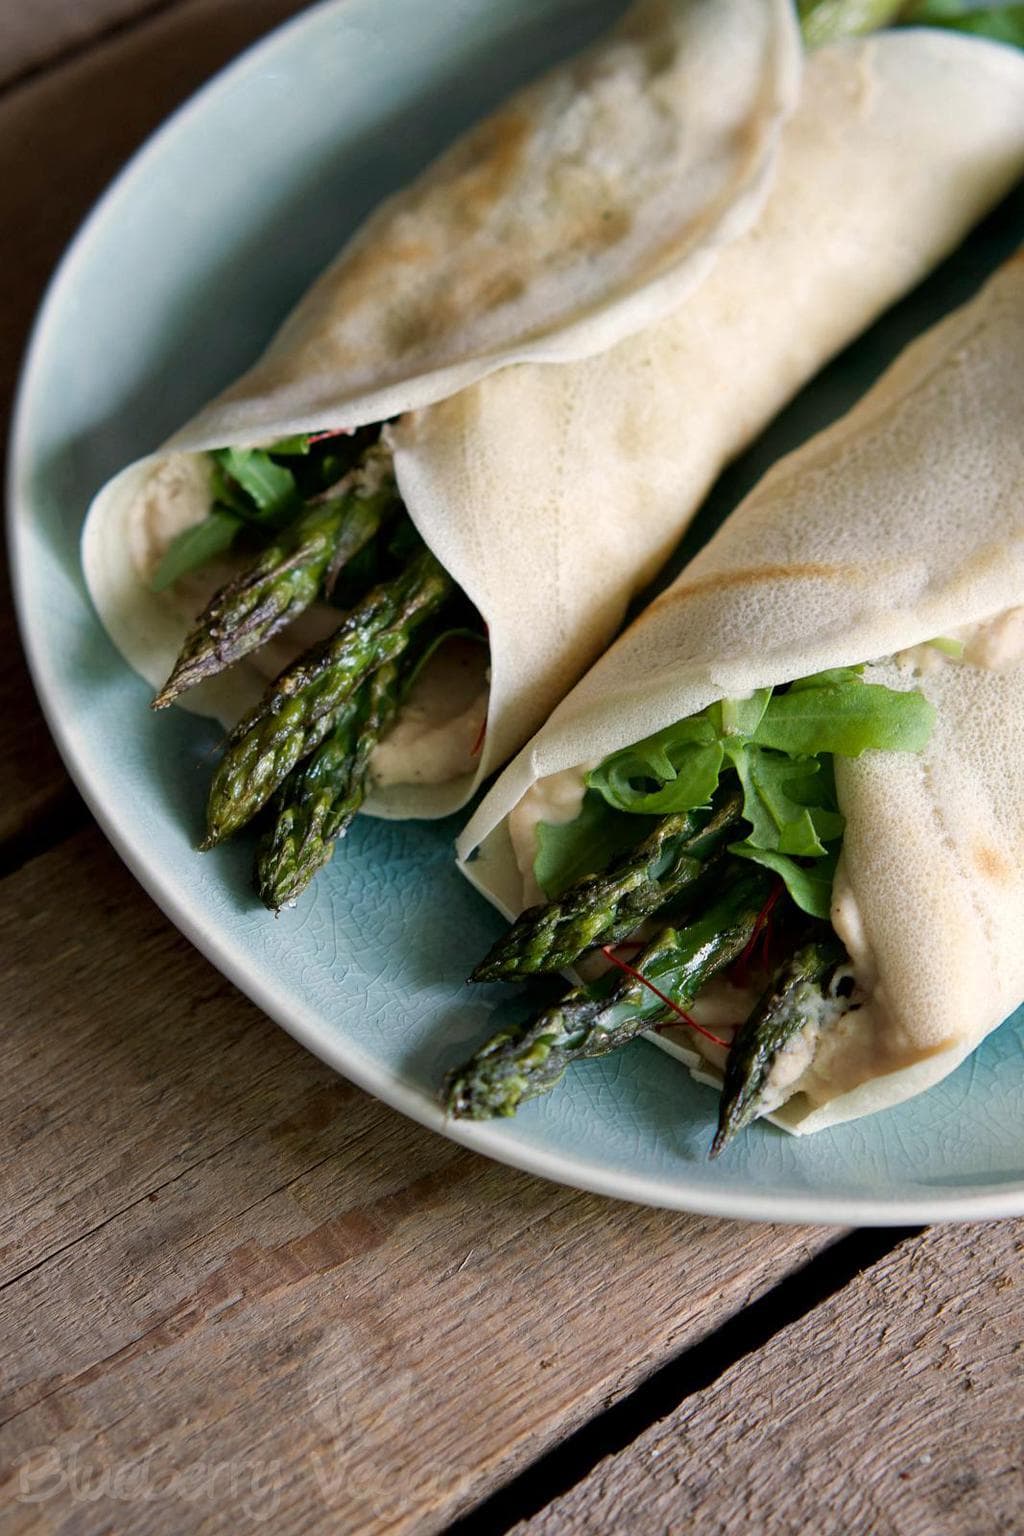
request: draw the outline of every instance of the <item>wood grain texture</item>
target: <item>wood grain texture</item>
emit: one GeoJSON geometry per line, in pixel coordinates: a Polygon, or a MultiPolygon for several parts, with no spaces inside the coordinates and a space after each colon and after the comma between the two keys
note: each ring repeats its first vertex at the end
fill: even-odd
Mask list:
{"type": "MultiPolygon", "coordinates": [[[[35,312],[55,262],[97,196],[127,158],[171,110],[248,43],[302,7],[298,0],[182,0],[176,5],[101,44],[77,58],[0,96],[0,184],[4,189],[4,214],[0,231],[0,419],[8,417],[18,369],[35,312]]],[[[0,844],[43,825],[69,795],[68,782],[40,714],[21,657],[4,574],[0,568],[0,657],[0,844]]],[[[126,0],[4,0],[0,12],[0,71],[25,46],[57,49],[62,28],[95,29],[103,20],[143,8],[126,0]]]]}
{"type": "Polygon", "coordinates": [[[307,1056],[199,958],[142,895],[96,832],[86,831],[0,885],[0,943],[12,961],[0,984],[7,1029],[0,1095],[0,1159],[6,1185],[0,1229],[0,1489],[17,1531],[237,1531],[271,1518],[276,1532],[435,1529],[831,1240],[830,1231],[748,1226],[626,1206],[544,1183],[475,1157],[393,1114],[307,1056]]]}
{"type": "Polygon", "coordinates": [[[81,50],[98,41],[113,28],[127,25],[170,5],[177,0],[0,0],[0,88],[32,71],[39,71],[73,51],[81,50]]]}
{"type": "Polygon", "coordinates": [[[840,1293],[781,1333],[639,1438],[629,1450],[605,1460],[583,1482],[536,1517],[515,1527],[515,1536],[604,1536],[626,1530],[719,1536],[752,1530],[763,1536],[833,1536],[993,1536],[1024,1531],[1024,1313],[1022,1307],[1024,1221],[935,1229],[900,1246],[840,1293]]]}
{"type": "Polygon", "coordinates": [[[6,276],[0,307],[0,399],[9,400],[15,371],[34,311],[54,264],[92,203],[128,157],[178,104],[250,42],[302,7],[296,0],[183,0],[171,9],[0,98],[0,171],[5,197],[5,216],[0,229],[0,267],[6,276]]]}
{"type": "Polygon", "coordinates": [[[23,840],[33,829],[44,836],[51,821],[63,812],[71,793],[69,782],[42,716],[24,664],[3,561],[0,556],[0,739],[0,861],[14,840],[23,840]]]}

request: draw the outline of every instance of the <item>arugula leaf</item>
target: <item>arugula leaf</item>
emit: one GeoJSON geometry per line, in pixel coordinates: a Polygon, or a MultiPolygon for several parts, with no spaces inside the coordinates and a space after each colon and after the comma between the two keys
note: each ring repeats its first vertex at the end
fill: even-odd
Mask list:
{"type": "MultiPolygon", "coordinates": [[[[248,503],[239,501],[232,486],[228,486],[229,505],[242,516],[257,523],[279,523],[298,510],[300,501],[294,476],[290,470],[274,461],[266,450],[231,448],[213,450],[211,456],[214,462],[244,494],[248,503]]],[[[220,501],[224,490],[223,485],[215,487],[215,494],[220,501]]]]}
{"type": "Polygon", "coordinates": [[[539,823],[537,829],[537,851],[534,862],[534,873],[538,884],[548,899],[556,899],[574,882],[607,866],[619,854],[634,846],[648,833],[656,818],[646,819],[613,811],[596,792],[590,790],[585,794],[580,812],[574,821],[563,823],[539,823]]]}
{"type": "Polygon", "coordinates": [[[869,749],[907,751],[920,751],[927,742],[935,721],[935,709],[918,691],[900,692],[875,684],[867,684],[859,680],[855,682],[828,682],[774,693],[752,738],[753,742],[795,755],[815,755],[825,752],[854,757],[869,749]]]}
{"type": "Polygon", "coordinates": [[[799,865],[793,858],[781,853],[755,847],[749,840],[729,845],[729,852],[757,863],[777,873],[782,879],[794,903],[802,910],[812,916],[826,919],[830,917],[832,888],[839,849],[830,849],[807,865],[799,865]]]}
{"type": "Polygon", "coordinates": [[[612,755],[588,775],[588,786],[597,790],[614,809],[645,814],[661,814],[705,805],[713,792],[726,755],[744,773],[773,772],[764,762],[752,767],[742,755],[747,748],[769,748],[790,758],[816,758],[823,754],[858,756],[867,749],[918,751],[924,746],[934,725],[934,707],[917,691],[901,692],[863,681],[860,668],[839,668],[796,681],[784,691],[763,689],[744,700],[724,700],[612,755]]]}
{"type": "Polygon", "coordinates": [[[748,698],[721,701],[711,706],[704,712],[721,736],[752,736],[760,723],[772,695],[772,688],[756,689],[748,698]]]}
{"type": "Polygon", "coordinates": [[[813,915],[827,917],[832,877],[844,826],[835,791],[833,755],[858,756],[866,750],[921,751],[934,727],[935,709],[920,693],[899,691],[863,681],[863,666],[828,669],[777,689],[761,689],[744,699],[721,701],[609,757],[587,776],[588,790],[580,816],[571,824],[538,826],[535,870],[540,887],[553,898],[582,875],[605,866],[613,855],[637,841],[642,832],[630,838],[623,824],[638,816],[650,817],[707,806],[723,771],[736,773],[744,794],[743,815],[751,830],[729,850],[780,874],[796,904],[813,915]]]}
{"type": "Polygon", "coordinates": [[[717,784],[723,760],[723,748],[714,725],[706,713],[690,717],[608,758],[587,776],[587,787],[597,790],[612,808],[642,814],[664,814],[707,804],[717,784]]]}
{"type": "Polygon", "coordinates": [[[773,849],[790,855],[821,856],[825,853],[824,841],[841,836],[844,825],[843,817],[828,802],[834,791],[821,773],[821,764],[813,757],[793,759],[783,754],[748,745],[731,749],[730,754],[744,791],[744,817],[751,824],[750,843],[760,849],[773,849]]]}
{"type": "Polygon", "coordinates": [[[896,19],[905,0],[798,0],[797,7],[804,43],[809,48],[815,48],[851,36],[855,36],[887,25],[896,19]]]}
{"type": "Polygon", "coordinates": [[[973,0],[920,0],[901,16],[903,24],[918,25],[933,25],[961,30],[1020,47],[1024,47],[1024,5],[1015,3],[990,5],[973,0]]]}
{"type": "Polygon", "coordinates": [[[862,682],[864,665],[855,667],[843,667],[827,670],[798,679],[790,683],[788,691],[793,692],[834,684],[862,682]]]}
{"type": "Polygon", "coordinates": [[[281,439],[272,444],[265,450],[268,454],[286,457],[303,457],[309,454],[311,446],[311,434],[298,434],[281,439]]]}
{"type": "MultiPolygon", "coordinates": [[[[718,783],[724,756],[722,742],[705,743],[688,743],[673,747],[670,776],[666,776],[663,787],[644,793],[631,783],[619,790],[619,797],[630,802],[624,808],[635,814],[663,815],[707,805],[718,783]]],[[[607,794],[599,777],[590,774],[587,781],[590,786],[597,788],[614,807],[616,800],[607,794]]]]}
{"type": "Polygon", "coordinates": [[[203,520],[185,529],[176,536],[165,551],[150,584],[152,591],[160,592],[188,573],[204,565],[228,549],[243,526],[242,521],[230,511],[215,509],[203,520]]]}
{"type": "Polygon", "coordinates": [[[954,637],[939,636],[925,643],[929,646],[955,660],[962,659],[965,649],[965,641],[954,637]]]}

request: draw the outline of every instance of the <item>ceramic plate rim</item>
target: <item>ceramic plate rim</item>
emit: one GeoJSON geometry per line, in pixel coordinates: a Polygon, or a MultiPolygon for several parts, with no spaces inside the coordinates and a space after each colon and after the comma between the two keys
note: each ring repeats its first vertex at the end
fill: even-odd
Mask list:
{"type": "Polygon", "coordinates": [[[1024,1214],[1024,1183],[938,1196],[890,1199],[843,1194],[771,1195],[762,1192],[694,1187],[683,1181],[671,1189],[658,1179],[601,1168],[570,1155],[503,1139],[500,1126],[450,1121],[439,1106],[350,1044],[331,1035],[314,1011],[247,972],[244,952],[215,933],[203,932],[140,847],[119,825],[117,807],[101,776],[90,770],[76,732],[61,710],[63,686],[50,670],[44,623],[33,619],[27,599],[32,504],[26,472],[34,421],[29,409],[35,375],[50,347],[55,313],[98,231],[117,210],[118,200],[146,170],[164,141],[203,108],[208,95],[274,53],[283,38],[308,26],[321,12],[344,9],[350,0],[323,0],[276,27],[240,53],[200,87],[152,132],[103,192],[71,240],[50,279],[36,317],[19,376],[9,441],[6,518],[12,585],[20,635],[42,711],[71,778],[115,851],[161,910],[194,947],[279,1027],[337,1072],[409,1118],[459,1144],[528,1173],[575,1188],[644,1205],[737,1219],[842,1225],[865,1224],[881,1226],[987,1219],[1024,1214]]]}

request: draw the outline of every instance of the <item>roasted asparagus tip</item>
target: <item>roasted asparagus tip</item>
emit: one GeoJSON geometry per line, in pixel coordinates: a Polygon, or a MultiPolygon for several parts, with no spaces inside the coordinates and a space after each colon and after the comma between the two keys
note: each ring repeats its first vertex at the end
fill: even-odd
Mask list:
{"type": "Polygon", "coordinates": [[[344,835],[363,802],[371,753],[398,713],[402,685],[415,662],[415,652],[403,658],[403,664],[384,663],[360,690],[343,713],[331,735],[309,761],[295,769],[278,792],[276,822],[257,853],[256,889],[263,903],[275,911],[295,900],[332,856],[336,841],[344,835]]]}
{"type": "Polygon", "coordinates": [[[319,747],[332,730],[347,702],[376,670],[402,657],[419,627],[435,615],[455,590],[452,581],[431,553],[422,547],[397,577],[378,586],[346,614],[334,636],[301,657],[275,681],[254,710],[235,729],[212,781],[207,808],[208,842],[212,845],[231,834],[254,816],[288,777],[295,766],[319,747]]]}
{"type": "Polygon", "coordinates": [[[646,947],[633,966],[635,973],[624,977],[603,997],[582,988],[575,989],[524,1027],[502,1031],[448,1079],[443,1096],[450,1113],[464,1119],[513,1114],[522,1100],[550,1091],[570,1063],[607,1054],[639,1035],[643,1030],[675,1016],[658,994],[663,993],[685,1007],[710,978],[736,959],[750,939],[761,908],[768,879],[764,871],[744,864],[701,916],[681,929],[664,927],[646,947]],[[653,992],[641,977],[656,978],[658,992],[653,992]]]}
{"type": "Polygon", "coordinates": [[[845,1010],[844,1000],[834,999],[834,1008],[829,1009],[826,990],[836,966],[846,957],[840,941],[831,936],[801,946],[776,972],[772,981],[735,1037],[728,1058],[719,1109],[719,1122],[709,1155],[716,1158],[738,1132],[781,1102],[770,1097],[772,1072],[784,1051],[807,1029],[817,1029],[845,1010]]]}
{"type": "MultiPolygon", "coordinates": [[[[564,1073],[566,1064],[557,1027],[549,1031],[536,1026],[502,1030],[465,1064],[449,1074],[445,1081],[442,1096],[446,1110],[453,1118],[479,1120],[513,1116],[523,1100],[542,1094],[554,1086],[564,1073]]],[[[539,1022],[554,1021],[555,1009],[539,1022]]]]}
{"type": "Polygon", "coordinates": [[[331,584],[345,564],[366,546],[398,505],[398,494],[389,460],[385,466],[380,445],[374,444],[331,494],[309,505],[291,525],[283,529],[253,565],[218,590],[190,632],[167,682],[152,701],[153,709],[164,709],[189,688],[220,673],[270,639],[307,609],[331,584]]]}
{"type": "Polygon", "coordinates": [[[536,973],[559,970],[574,963],[587,949],[599,943],[615,943],[635,931],[644,918],[654,914],[696,880],[708,859],[718,852],[742,812],[742,795],[729,788],[718,795],[711,816],[705,823],[691,812],[665,816],[647,836],[620,857],[605,872],[577,881],[555,901],[528,909],[495,945],[470,976],[473,982],[520,979],[536,973]]]}

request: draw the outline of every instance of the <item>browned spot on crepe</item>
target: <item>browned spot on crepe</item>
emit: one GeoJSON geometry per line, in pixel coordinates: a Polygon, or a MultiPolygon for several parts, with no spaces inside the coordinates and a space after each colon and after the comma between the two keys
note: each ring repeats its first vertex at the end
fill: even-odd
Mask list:
{"type": "Polygon", "coordinates": [[[595,246],[607,248],[621,241],[629,233],[633,223],[632,215],[627,208],[607,208],[601,211],[594,220],[588,222],[586,232],[587,237],[595,246]]]}
{"type": "Polygon", "coordinates": [[[394,274],[389,270],[392,264],[408,267],[426,264],[437,257],[437,251],[427,243],[392,238],[366,244],[354,250],[346,259],[343,277],[345,289],[356,289],[354,300],[360,302],[359,288],[385,290],[394,282],[394,274]]]}
{"type": "Polygon", "coordinates": [[[461,210],[471,224],[482,220],[491,208],[503,198],[522,164],[524,147],[530,134],[530,122],[517,111],[509,110],[499,113],[484,123],[472,137],[467,147],[467,166],[459,187],[461,210]]]}
{"type": "Polygon", "coordinates": [[[809,563],[779,564],[714,573],[687,583],[671,587],[656,600],[654,607],[687,600],[696,596],[750,586],[758,586],[786,580],[861,580],[861,571],[856,567],[807,562],[809,563]]]}
{"type": "Polygon", "coordinates": [[[1012,881],[1014,873],[1013,865],[1010,860],[1001,850],[987,843],[979,842],[972,849],[974,864],[981,875],[992,882],[1003,885],[1009,885],[1012,881]]]}
{"type": "Polygon", "coordinates": [[[494,310],[521,297],[525,289],[525,280],[518,273],[506,270],[499,270],[487,275],[480,273],[475,297],[477,305],[483,310],[494,310]]]}

